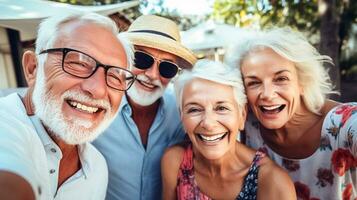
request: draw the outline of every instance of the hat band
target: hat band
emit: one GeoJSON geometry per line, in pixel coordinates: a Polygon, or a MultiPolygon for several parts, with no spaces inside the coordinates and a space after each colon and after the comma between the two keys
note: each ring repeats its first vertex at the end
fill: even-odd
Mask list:
{"type": "Polygon", "coordinates": [[[176,41],[176,39],[169,35],[158,31],[150,30],[136,30],[134,31],[129,31],[132,32],[137,32],[148,33],[160,35],[171,39],[175,41],[176,41]]]}

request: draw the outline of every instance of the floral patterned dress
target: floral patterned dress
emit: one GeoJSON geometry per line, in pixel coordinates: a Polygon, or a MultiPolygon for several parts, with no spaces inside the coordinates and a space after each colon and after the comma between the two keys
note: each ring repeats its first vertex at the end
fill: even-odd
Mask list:
{"type": "MultiPolygon", "coordinates": [[[[211,200],[211,198],[202,193],[196,183],[194,175],[193,158],[192,144],[190,142],[186,147],[181,165],[179,171],[178,175],[177,194],[177,200],[211,200]]],[[[257,200],[258,180],[259,162],[266,154],[259,150],[256,153],[251,165],[246,176],[241,190],[236,199],[237,200],[257,200]]]]}
{"type": "Polygon", "coordinates": [[[264,148],[272,160],[287,170],[294,182],[298,198],[304,200],[357,200],[357,173],[356,169],[357,165],[357,103],[346,103],[333,108],[325,117],[322,128],[320,146],[311,156],[303,159],[291,159],[285,158],[272,151],[264,142],[260,134],[258,120],[252,115],[249,116],[246,124],[246,144],[251,147],[256,148],[264,148]]]}

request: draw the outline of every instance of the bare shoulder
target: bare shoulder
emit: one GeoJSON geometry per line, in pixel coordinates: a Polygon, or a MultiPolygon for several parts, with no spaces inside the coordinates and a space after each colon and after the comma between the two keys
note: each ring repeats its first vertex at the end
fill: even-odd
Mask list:
{"type": "Polygon", "coordinates": [[[174,146],[169,148],[165,151],[161,161],[161,165],[162,183],[163,188],[162,192],[163,199],[168,200],[172,200],[176,199],[176,187],[177,181],[180,165],[182,161],[185,149],[181,146],[177,145],[174,146]]]}
{"type": "Polygon", "coordinates": [[[174,146],[167,148],[164,153],[162,159],[162,164],[168,163],[171,167],[172,166],[180,165],[181,162],[183,157],[183,154],[185,150],[183,146],[179,145],[174,145],[174,146]]]}
{"type": "Polygon", "coordinates": [[[339,102],[327,99],[321,109],[321,112],[323,116],[327,115],[327,113],[335,107],[341,105],[341,103],[339,102]]]}
{"type": "Polygon", "coordinates": [[[296,200],[296,195],[294,185],[287,172],[276,164],[269,158],[265,156],[265,157],[260,160],[260,163],[258,179],[258,199],[272,199],[296,200]]]}
{"type": "Polygon", "coordinates": [[[179,145],[175,145],[165,150],[164,154],[161,160],[161,168],[162,176],[165,180],[165,178],[169,179],[170,182],[176,180],[177,176],[183,157],[184,151],[185,151],[184,147],[183,147],[179,145]]]}

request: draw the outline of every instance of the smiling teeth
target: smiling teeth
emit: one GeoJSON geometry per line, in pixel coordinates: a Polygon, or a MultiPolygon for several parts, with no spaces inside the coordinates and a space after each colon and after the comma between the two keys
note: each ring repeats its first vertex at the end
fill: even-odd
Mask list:
{"type": "Polygon", "coordinates": [[[143,81],[139,81],[141,84],[147,87],[152,89],[155,88],[155,85],[153,85],[149,83],[143,81]]]}
{"type": "Polygon", "coordinates": [[[269,110],[273,110],[278,108],[282,105],[277,105],[275,106],[262,106],[264,109],[269,110]]]}
{"type": "Polygon", "coordinates": [[[221,133],[223,134],[219,134],[211,136],[205,136],[200,134],[201,138],[207,141],[215,141],[219,139],[227,133],[221,133]]]}
{"type": "Polygon", "coordinates": [[[90,107],[82,104],[78,102],[70,101],[69,100],[70,105],[71,105],[76,108],[90,113],[94,113],[97,112],[99,108],[94,107],[90,107]]]}

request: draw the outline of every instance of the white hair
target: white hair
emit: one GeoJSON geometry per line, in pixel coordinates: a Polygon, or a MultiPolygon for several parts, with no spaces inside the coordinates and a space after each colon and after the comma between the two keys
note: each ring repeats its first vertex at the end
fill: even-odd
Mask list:
{"type": "Polygon", "coordinates": [[[128,69],[130,69],[131,70],[134,63],[134,47],[133,45],[124,33],[125,32],[122,32],[117,35],[117,36],[123,47],[125,52],[126,52],[127,57],[127,61],[128,69]]]}
{"type": "Polygon", "coordinates": [[[118,35],[118,29],[114,21],[107,17],[94,13],[88,13],[78,12],[74,13],[70,12],[65,14],[57,15],[50,17],[42,21],[39,26],[36,42],[36,46],[35,50],[38,55],[41,51],[52,47],[53,45],[60,36],[59,34],[61,25],[65,24],[72,21],[77,21],[81,22],[81,21],[94,24],[105,28],[111,31],[114,35],[118,35]]]}
{"type": "MultiPolygon", "coordinates": [[[[38,56],[41,51],[47,49],[52,48],[54,44],[61,36],[59,34],[61,26],[69,22],[75,21],[89,23],[102,27],[112,32],[114,36],[118,34],[118,40],[122,45],[127,56],[127,61],[128,69],[133,64],[134,50],[132,46],[126,37],[119,35],[119,30],[115,22],[108,17],[93,13],[78,12],[74,13],[70,12],[70,13],[63,14],[50,17],[44,20],[40,23],[37,36],[36,43],[35,51],[38,56]]],[[[40,60],[46,60],[48,54],[45,54],[37,57],[40,60]]],[[[42,67],[41,65],[38,67],[42,67]]]]}
{"type": "Polygon", "coordinates": [[[302,99],[308,109],[313,113],[320,114],[320,110],[329,94],[336,93],[333,88],[328,72],[324,67],[322,63],[327,62],[333,64],[330,57],[320,54],[308,41],[302,34],[289,28],[285,27],[286,28],[275,28],[265,31],[252,33],[241,39],[228,49],[225,62],[232,66],[236,66],[240,70],[242,62],[248,54],[257,49],[265,48],[269,48],[286,59],[294,63],[297,71],[299,83],[303,90],[302,99]]]}
{"type": "Polygon", "coordinates": [[[232,67],[220,62],[213,61],[206,59],[201,60],[197,61],[192,70],[188,70],[184,69],[182,74],[180,74],[174,82],[174,87],[177,101],[177,105],[181,113],[182,111],[182,97],[184,88],[186,84],[192,80],[197,79],[197,78],[207,80],[232,87],[234,96],[238,106],[240,109],[244,109],[247,102],[247,98],[246,97],[243,83],[240,72],[236,68],[232,67]]]}

